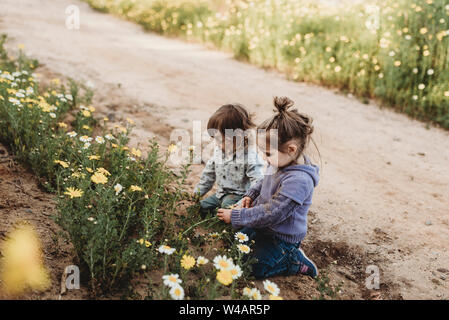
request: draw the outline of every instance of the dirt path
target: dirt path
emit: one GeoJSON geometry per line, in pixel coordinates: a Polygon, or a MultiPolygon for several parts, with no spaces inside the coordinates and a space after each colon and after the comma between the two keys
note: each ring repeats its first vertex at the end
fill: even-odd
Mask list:
{"type": "MultiPolygon", "coordinates": [[[[84,3],[73,0],[2,0],[0,4],[0,31],[11,35],[11,44],[24,43],[27,51],[45,65],[45,70],[56,71],[79,80],[90,80],[101,95],[95,102],[105,114],[113,113],[118,118],[128,116],[136,121],[135,141],[144,142],[155,133],[166,144],[170,127],[191,129],[192,120],[201,120],[204,125],[212,111],[224,103],[236,101],[241,102],[257,115],[258,122],[271,114],[273,95],[286,95],[293,99],[302,111],[314,116],[316,128],[315,139],[320,149],[322,160],[322,178],[314,199],[314,237],[329,243],[343,243],[361,248],[371,258],[358,265],[360,275],[364,274],[367,263],[378,264],[381,270],[381,283],[387,283],[403,298],[436,299],[449,298],[449,280],[438,269],[449,267],[449,132],[434,128],[426,129],[424,124],[372,104],[366,106],[353,98],[349,98],[319,87],[287,81],[284,76],[235,61],[229,54],[209,50],[199,45],[161,37],[144,31],[138,26],[112,16],[93,11],[84,3]],[[65,26],[65,8],[71,4],[79,5],[81,30],[68,30],[65,26]]],[[[202,167],[196,166],[193,174],[198,174],[202,167]]]]}

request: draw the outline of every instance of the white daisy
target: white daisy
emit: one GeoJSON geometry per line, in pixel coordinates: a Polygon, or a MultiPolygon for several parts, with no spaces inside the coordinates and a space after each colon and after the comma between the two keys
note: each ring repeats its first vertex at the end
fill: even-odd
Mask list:
{"type": "Polygon", "coordinates": [[[81,136],[79,139],[80,141],[85,143],[89,142],[93,140],[92,138],[84,135],[85,136],[81,136]]]}
{"type": "Polygon", "coordinates": [[[172,299],[177,300],[183,300],[184,298],[184,291],[182,287],[178,285],[177,286],[173,286],[169,292],[172,298],[172,299]]]}
{"type": "Polygon", "coordinates": [[[122,185],[120,184],[116,184],[114,187],[114,189],[116,193],[117,196],[123,189],[122,185]]]}
{"type": "Polygon", "coordinates": [[[242,274],[242,271],[240,267],[241,266],[235,265],[233,266],[229,269],[229,270],[232,276],[232,280],[233,278],[234,280],[240,278],[242,274]]]}
{"type": "Polygon", "coordinates": [[[242,244],[238,244],[237,247],[238,248],[240,252],[247,254],[250,252],[250,247],[246,245],[242,244]]]}
{"type": "Polygon", "coordinates": [[[178,285],[183,281],[180,279],[178,274],[170,274],[168,275],[163,275],[162,277],[164,285],[171,287],[178,285]]]}
{"type": "Polygon", "coordinates": [[[208,263],[209,261],[208,259],[202,256],[199,256],[197,259],[197,263],[198,267],[200,265],[204,265],[208,263]]]}
{"type": "Polygon", "coordinates": [[[96,142],[100,144],[102,144],[106,141],[105,140],[103,137],[99,136],[98,135],[95,139],[96,142]]]}
{"type": "Polygon", "coordinates": [[[219,270],[228,270],[234,266],[234,264],[232,258],[227,258],[226,256],[222,256],[218,255],[220,256],[216,256],[213,261],[214,265],[215,268],[219,270]]]}
{"type": "Polygon", "coordinates": [[[72,138],[76,137],[77,135],[77,133],[73,131],[72,132],[68,132],[67,135],[72,138]]]}
{"type": "Polygon", "coordinates": [[[248,241],[249,239],[247,235],[241,232],[237,232],[235,235],[235,237],[238,241],[242,243],[248,241]]]}
{"type": "Polygon", "coordinates": [[[115,139],[113,135],[109,134],[106,134],[105,137],[107,140],[111,140],[115,139]]]}
{"type": "Polygon", "coordinates": [[[280,291],[278,287],[274,282],[267,280],[263,281],[264,289],[272,295],[277,296],[279,296],[280,291]]]}
{"type": "Polygon", "coordinates": [[[161,245],[158,249],[158,250],[160,253],[164,253],[168,255],[169,255],[173,254],[176,249],[166,245],[161,245]]]}
{"type": "Polygon", "coordinates": [[[251,291],[250,295],[253,300],[261,300],[262,298],[260,291],[256,288],[253,288],[251,291]]]}

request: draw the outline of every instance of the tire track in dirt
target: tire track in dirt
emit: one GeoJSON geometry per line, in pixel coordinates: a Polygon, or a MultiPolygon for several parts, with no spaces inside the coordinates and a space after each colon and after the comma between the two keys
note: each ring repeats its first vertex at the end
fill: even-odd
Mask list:
{"type": "MultiPolygon", "coordinates": [[[[112,16],[93,11],[84,3],[78,1],[58,0],[21,1],[3,0],[0,6],[0,30],[12,36],[14,44],[24,43],[28,54],[33,55],[50,70],[59,72],[79,80],[89,80],[94,83],[97,97],[95,101],[104,114],[115,113],[118,119],[128,116],[137,122],[132,143],[144,143],[155,134],[166,146],[169,136],[168,128],[191,128],[192,120],[201,120],[204,125],[209,115],[222,104],[235,101],[241,102],[256,114],[256,122],[271,115],[273,95],[286,95],[296,101],[301,111],[308,113],[315,119],[316,129],[315,139],[320,149],[322,164],[322,179],[317,189],[313,207],[319,222],[313,237],[329,243],[346,243],[350,246],[360,246],[365,252],[381,261],[381,282],[393,284],[404,298],[448,298],[449,280],[441,280],[437,268],[446,268],[449,264],[449,200],[445,195],[449,194],[449,133],[434,127],[426,129],[424,124],[373,104],[365,105],[356,100],[316,86],[287,81],[283,75],[273,71],[267,71],[233,60],[230,54],[209,50],[199,45],[166,38],[144,31],[138,26],[112,16]],[[70,4],[78,4],[81,14],[81,30],[66,30],[64,10],[70,4]]],[[[194,166],[190,182],[194,182],[201,171],[201,166],[194,166]]],[[[359,265],[361,274],[367,265],[359,265]]]]}

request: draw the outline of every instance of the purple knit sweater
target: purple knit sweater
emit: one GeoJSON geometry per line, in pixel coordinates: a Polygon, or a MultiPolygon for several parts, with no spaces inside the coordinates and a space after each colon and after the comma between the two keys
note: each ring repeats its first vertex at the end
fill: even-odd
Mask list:
{"type": "MultiPolygon", "coordinates": [[[[237,209],[232,210],[231,217],[231,222],[234,227],[242,227],[244,226],[259,229],[265,229],[262,231],[273,233],[280,239],[290,243],[296,243],[302,241],[306,234],[307,230],[307,214],[311,203],[314,187],[318,184],[319,178],[319,167],[310,163],[306,157],[306,164],[297,165],[293,165],[280,169],[272,175],[267,175],[253,187],[246,192],[245,196],[249,196],[253,201],[253,207],[249,208],[237,209]]],[[[268,170],[277,170],[269,166],[268,170]]]]}

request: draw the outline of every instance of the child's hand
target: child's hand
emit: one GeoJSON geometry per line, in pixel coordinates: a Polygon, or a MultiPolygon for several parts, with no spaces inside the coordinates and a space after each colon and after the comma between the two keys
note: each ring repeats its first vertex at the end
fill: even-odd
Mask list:
{"type": "Polygon", "coordinates": [[[242,208],[248,208],[252,207],[252,204],[253,200],[249,197],[247,196],[243,198],[242,203],[242,208]]]}
{"type": "Polygon", "coordinates": [[[224,221],[226,223],[230,223],[231,221],[231,211],[233,210],[227,209],[219,208],[218,211],[217,215],[219,219],[220,220],[224,221]]]}

